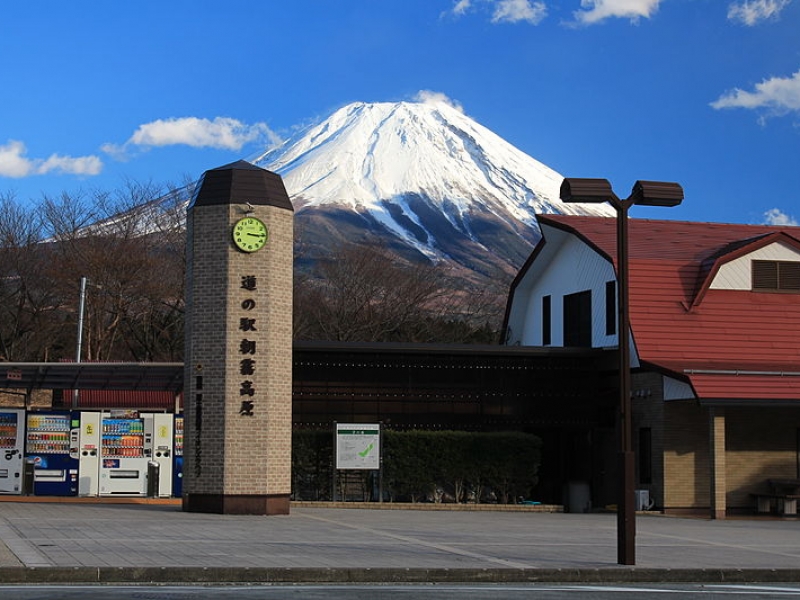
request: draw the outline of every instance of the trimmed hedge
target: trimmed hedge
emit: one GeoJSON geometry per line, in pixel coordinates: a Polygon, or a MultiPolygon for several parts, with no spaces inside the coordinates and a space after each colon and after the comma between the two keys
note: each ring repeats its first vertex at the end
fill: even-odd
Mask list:
{"type": "MultiPolygon", "coordinates": [[[[541,461],[541,439],[534,435],[517,432],[478,433],[458,431],[401,431],[383,430],[383,482],[384,498],[391,501],[480,502],[514,503],[520,498],[529,498],[538,480],[538,472],[541,461]]],[[[293,497],[298,500],[330,500],[333,457],[333,433],[328,431],[294,430],[293,435],[292,473],[293,479],[293,497]]],[[[377,479],[374,472],[362,471],[340,472],[337,498],[348,498],[354,494],[371,499],[377,499],[377,479]]]]}

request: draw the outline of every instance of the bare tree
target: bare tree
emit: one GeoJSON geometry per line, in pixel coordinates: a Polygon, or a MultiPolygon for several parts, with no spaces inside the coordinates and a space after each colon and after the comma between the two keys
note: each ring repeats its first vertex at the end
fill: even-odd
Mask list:
{"type": "Polygon", "coordinates": [[[320,262],[312,274],[301,274],[296,278],[295,339],[316,339],[342,341],[379,341],[438,342],[489,341],[485,339],[470,339],[474,332],[490,322],[488,306],[496,307],[494,296],[483,291],[477,294],[465,293],[458,288],[458,281],[440,266],[430,263],[419,264],[401,261],[383,248],[341,245],[333,248],[328,259],[320,262]]]}
{"type": "Polygon", "coordinates": [[[194,183],[188,180],[179,187],[170,185],[166,194],[142,207],[140,219],[149,228],[143,234],[151,239],[149,267],[152,271],[146,279],[148,285],[141,286],[139,297],[124,321],[124,328],[129,352],[138,360],[181,360],[183,355],[184,291],[186,262],[185,257],[185,229],[186,207],[194,189],[194,183]]]}
{"type": "Polygon", "coordinates": [[[184,260],[181,230],[183,223],[177,201],[164,195],[160,189],[152,184],[126,183],[125,187],[115,192],[95,191],[90,196],[62,194],[59,198],[45,197],[41,210],[47,233],[54,249],[51,277],[65,298],[74,298],[77,305],[79,281],[85,276],[90,283],[85,302],[84,356],[88,360],[130,359],[141,360],[176,359],[179,345],[175,341],[182,338],[182,316],[184,260]]]}
{"type": "Polygon", "coordinates": [[[13,194],[0,194],[0,360],[47,360],[52,348],[60,344],[60,327],[58,313],[60,301],[49,282],[49,248],[40,244],[42,232],[41,224],[34,210],[26,209],[13,194]]]}

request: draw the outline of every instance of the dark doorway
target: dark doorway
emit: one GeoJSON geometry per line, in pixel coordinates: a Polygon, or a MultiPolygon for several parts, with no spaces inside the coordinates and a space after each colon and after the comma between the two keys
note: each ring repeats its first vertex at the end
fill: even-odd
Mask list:
{"type": "Polygon", "coordinates": [[[564,335],[564,347],[592,347],[592,312],[591,291],[587,291],[565,295],[563,301],[563,309],[564,321],[563,325],[564,335]]]}

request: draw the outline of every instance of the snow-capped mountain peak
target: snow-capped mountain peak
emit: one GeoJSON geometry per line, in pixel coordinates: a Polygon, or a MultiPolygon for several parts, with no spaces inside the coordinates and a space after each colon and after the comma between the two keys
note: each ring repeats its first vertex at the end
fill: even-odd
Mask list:
{"type": "Polygon", "coordinates": [[[354,103],[343,107],[321,122],[301,131],[281,145],[256,158],[255,164],[281,175],[300,219],[307,212],[331,214],[334,210],[342,220],[356,212],[370,229],[381,229],[430,258],[453,258],[454,238],[466,239],[485,251],[491,249],[490,235],[499,228],[513,232],[529,248],[538,234],[534,218],[537,213],[552,213],[613,215],[613,208],[603,205],[569,205],[558,200],[562,176],[516,148],[445,101],[354,103]]]}

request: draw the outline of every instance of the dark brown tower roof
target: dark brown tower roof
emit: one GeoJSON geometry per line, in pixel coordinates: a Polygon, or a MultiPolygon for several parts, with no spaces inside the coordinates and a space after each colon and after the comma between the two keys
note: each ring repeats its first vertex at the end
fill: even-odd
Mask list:
{"type": "Polygon", "coordinates": [[[277,174],[242,160],[209,170],[204,173],[199,183],[190,207],[230,204],[268,205],[291,210],[294,210],[281,177],[277,174]]]}

